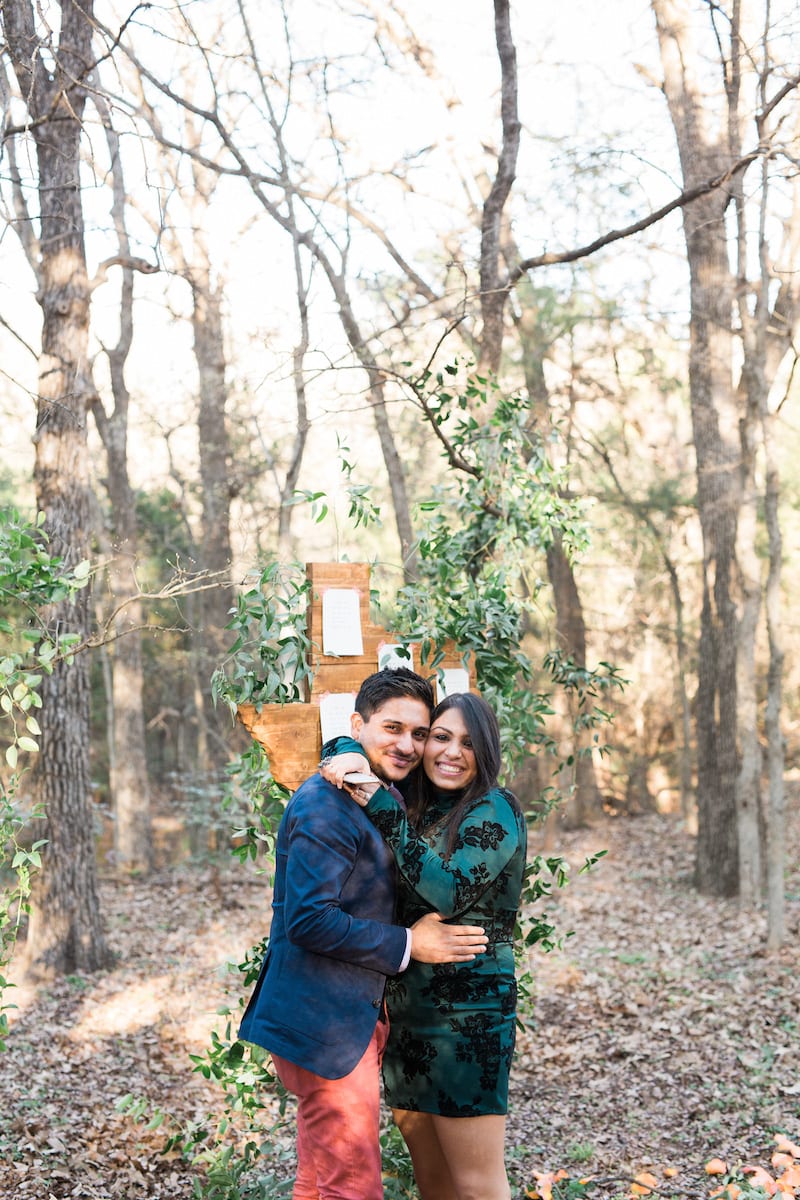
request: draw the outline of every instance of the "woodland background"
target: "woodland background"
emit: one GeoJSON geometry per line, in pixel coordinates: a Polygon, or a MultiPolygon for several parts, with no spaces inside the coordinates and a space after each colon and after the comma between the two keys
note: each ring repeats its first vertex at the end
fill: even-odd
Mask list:
{"type": "MultiPolygon", "coordinates": [[[[223,0],[128,7],[91,0],[44,4],[3,0],[0,286],[0,389],[4,452],[0,470],[0,676],[6,768],[2,786],[4,975],[26,989],[112,975],[121,946],[116,911],[172,872],[192,872],[222,898],[232,824],[253,843],[252,784],[264,766],[236,758],[249,744],[211,693],[212,674],[232,702],[257,680],[261,699],[302,695],[302,668],[283,643],[296,642],[302,587],[275,565],[344,559],[372,562],[380,619],[433,639],[450,635],[477,653],[480,685],[501,711],[513,780],[548,855],[614,821],[644,820],[663,832],[644,851],[660,861],[673,835],[683,855],[678,873],[711,902],[734,907],[779,974],[796,966],[798,669],[794,654],[798,519],[798,13],[784,1],[627,0],[604,10],[577,0],[551,11],[501,0],[393,4],[223,0]],[[560,801],[546,817],[541,797],[554,785],[560,801]],[[248,636],[234,650],[231,613],[248,636]]],[[[789,1093],[769,1119],[790,1135],[799,1113],[789,1093]]],[[[273,794],[262,818],[267,835],[281,800],[273,794]]]]}

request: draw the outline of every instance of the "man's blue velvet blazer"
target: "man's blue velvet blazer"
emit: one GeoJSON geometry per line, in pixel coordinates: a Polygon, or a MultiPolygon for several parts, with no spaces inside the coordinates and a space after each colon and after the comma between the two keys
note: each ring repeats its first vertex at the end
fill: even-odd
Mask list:
{"type": "Polygon", "coordinates": [[[370,1041],[381,1008],[386,976],[398,972],[406,952],[406,929],[393,924],[395,904],[395,868],[393,856],[360,807],[346,794],[316,775],[302,784],[287,806],[278,830],[272,922],[268,947],[260,975],[240,1026],[239,1036],[327,1079],[341,1078],[355,1067],[370,1041]]]}

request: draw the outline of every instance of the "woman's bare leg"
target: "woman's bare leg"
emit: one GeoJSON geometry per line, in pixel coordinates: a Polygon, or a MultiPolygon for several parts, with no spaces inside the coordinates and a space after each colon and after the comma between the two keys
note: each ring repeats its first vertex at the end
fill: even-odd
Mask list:
{"type": "MultiPolygon", "coordinates": [[[[433,1115],[431,1119],[438,1144],[447,1166],[457,1200],[510,1200],[510,1189],[504,1163],[505,1115],[488,1115],[472,1117],[448,1117],[433,1115]]],[[[423,1192],[423,1200],[428,1199],[423,1192]]]]}
{"type": "Polygon", "coordinates": [[[400,1109],[392,1109],[393,1117],[408,1147],[414,1170],[415,1181],[421,1200],[459,1200],[434,1124],[435,1118],[430,1114],[400,1109]]]}

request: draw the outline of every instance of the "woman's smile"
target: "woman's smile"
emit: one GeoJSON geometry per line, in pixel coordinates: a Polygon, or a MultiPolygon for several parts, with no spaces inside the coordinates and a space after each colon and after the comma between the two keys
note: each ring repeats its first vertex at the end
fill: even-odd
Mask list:
{"type": "Polygon", "coordinates": [[[461,712],[455,707],[447,710],[439,717],[431,728],[423,753],[423,769],[435,786],[445,789],[461,789],[467,787],[476,776],[477,768],[474,750],[461,712]]]}

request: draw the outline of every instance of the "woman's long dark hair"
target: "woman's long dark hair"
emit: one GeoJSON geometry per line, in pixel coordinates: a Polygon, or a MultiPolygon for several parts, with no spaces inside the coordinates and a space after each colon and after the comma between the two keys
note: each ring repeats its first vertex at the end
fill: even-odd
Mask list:
{"type": "MultiPolygon", "coordinates": [[[[475,755],[476,776],[463,792],[458,793],[452,808],[440,825],[447,833],[446,854],[452,854],[461,817],[470,805],[498,786],[498,777],[501,767],[500,732],[495,714],[483,698],[473,693],[453,693],[441,701],[432,712],[431,729],[443,713],[455,708],[461,713],[475,755]]],[[[424,817],[433,797],[433,788],[420,765],[410,781],[408,796],[409,819],[416,830],[421,831],[424,825],[424,817]]]]}

